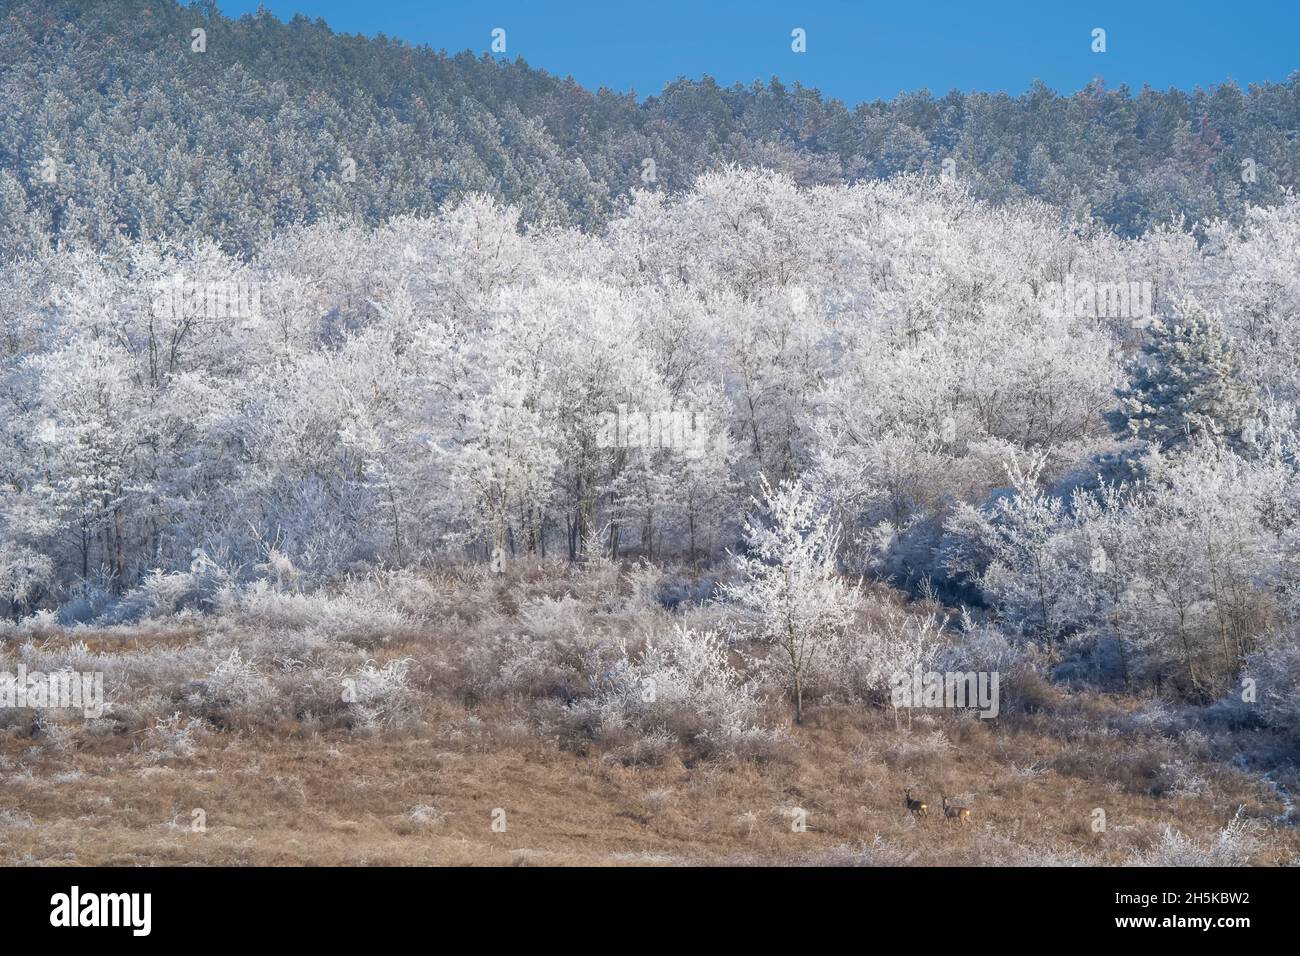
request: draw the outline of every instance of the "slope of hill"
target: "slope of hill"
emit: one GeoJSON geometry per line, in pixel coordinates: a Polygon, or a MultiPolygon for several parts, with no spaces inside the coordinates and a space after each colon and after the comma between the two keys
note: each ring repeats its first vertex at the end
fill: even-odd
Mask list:
{"type": "Polygon", "coordinates": [[[269,229],[334,216],[376,222],[401,213],[430,213],[448,198],[479,190],[521,207],[525,218],[596,227],[634,187],[646,186],[646,160],[653,160],[654,188],[677,190],[714,165],[735,162],[772,166],[807,184],[949,168],[981,197],[1001,201],[1029,195],[1097,216],[1128,235],[1174,216],[1234,216],[1248,205],[1270,205],[1300,178],[1294,138],[1300,127],[1300,77],[1243,91],[1231,83],[1206,92],[1106,90],[1100,82],[1067,97],[1037,85],[1023,95],[950,93],[937,100],[925,91],[850,107],[795,84],[722,88],[710,78],[676,80],[650,99],[585,88],[527,65],[417,48],[389,38],[340,35],[302,16],[284,24],[267,13],[230,20],[210,2],[187,8],[169,0],[113,0],[101,3],[2,0],[0,21],[0,258],[26,255],[52,240],[110,244],[120,236],[212,236],[233,252],[252,252],[269,229]]]}

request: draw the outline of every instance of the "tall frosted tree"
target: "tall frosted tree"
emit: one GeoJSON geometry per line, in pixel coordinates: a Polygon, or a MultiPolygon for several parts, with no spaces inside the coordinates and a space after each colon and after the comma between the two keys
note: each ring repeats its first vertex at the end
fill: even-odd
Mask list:
{"type": "Polygon", "coordinates": [[[798,479],[785,482],[775,489],[762,479],[762,500],[755,499],[761,510],[746,521],[744,531],[748,551],[735,559],[743,581],[726,589],[726,594],[753,615],[758,637],[772,644],[796,708],[796,723],[803,721],[803,697],[807,678],[830,646],[850,625],[860,597],[857,587],[845,581],[837,572],[836,557],[840,531],[820,507],[817,497],[798,479]]]}

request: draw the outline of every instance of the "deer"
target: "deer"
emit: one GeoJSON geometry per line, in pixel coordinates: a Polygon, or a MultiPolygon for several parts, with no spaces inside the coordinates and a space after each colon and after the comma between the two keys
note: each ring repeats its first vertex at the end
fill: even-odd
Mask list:
{"type": "Polygon", "coordinates": [[[949,804],[946,795],[940,797],[941,799],[945,823],[949,823],[955,821],[960,825],[969,822],[970,818],[970,811],[968,808],[949,804]]]}
{"type": "Polygon", "coordinates": [[[927,816],[928,812],[928,805],[924,802],[920,800],[915,800],[911,797],[910,788],[905,791],[905,802],[907,810],[915,817],[919,818],[927,816]]]}

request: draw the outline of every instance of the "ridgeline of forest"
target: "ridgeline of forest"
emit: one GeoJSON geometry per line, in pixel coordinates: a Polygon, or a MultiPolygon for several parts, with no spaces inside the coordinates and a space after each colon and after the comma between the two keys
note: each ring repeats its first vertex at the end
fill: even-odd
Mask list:
{"type": "Polygon", "coordinates": [[[120,237],[214,237],[233,253],[251,253],[270,231],[295,222],[337,218],[377,223],[399,214],[431,214],[448,199],[479,191],[520,207],[526,220],[599,227],[633,188],[684,189],[702,172],[725,163],[764,165],[802,184],[842,181],[952,169],[979,198],[1002,202],[1030,196],[1059,206],[1073,216],[1091,214],[1128,236],[1175,217],[1236,219],[1247,206],[1272,205],[1300,179],[1300,73],[1281,84],[1182,91],[1107,89],[1100,80],[1068,96],[1037,83],[1022,95],[921,91],[852,106],[780,80],[726,88],[709,78],[677,80],[647,99],[602,89],[594,92],[517,60],[440,52],[387,38],[335,34],[324,21],[298,17],[284,24],[265,11],[232,21],[208,3],[185,6],[166,0],[93,2],[0,1],[0,259],[28,256],[52,241],[110,246],[120,237]]]}

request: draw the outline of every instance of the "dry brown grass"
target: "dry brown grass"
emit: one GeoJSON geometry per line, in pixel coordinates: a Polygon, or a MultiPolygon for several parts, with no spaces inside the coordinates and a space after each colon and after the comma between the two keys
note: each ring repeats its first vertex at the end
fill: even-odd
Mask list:
{"type": "MultiPolygon", "coordinates": [[[[1059,739],[1061,717],[987,721],[952,715],[917,720],[897,732],[888,713],[844,707],[816,709],[776,761],[680,762],[628,767],[595,751],[579,754],[531,734],[506,707],[471,712],[454,703],[434,702],[424,731],[404,736],[209,734],[190,759],[157,758],[126,736],[109,737],[62,753],[41,752],[15,732],[0,736],[0,755],[7,768],[0,789],[0,863],[10,864],[545,865],[864,863],[939,865],[1090,862],[1119,864],[1156,843],[1168,823],[1198,843],[1210,844],[1240,805],[1259,830],[1251,864],[1289,862],[1300,850],[1296,828],[1275,823],[1282,802],[1257,778],[1217,764],[1198,765],[1210,784],[1199,794],[1159,793],[1149,742],[1098,736],[1086,742],[1059,739]],[[904,809],[902,791],[907,785],[937,808],[941,791],[972,809],[971,825],[946,827],[937,814],[918,824],[904,809]],[[793,808],[807,810],[807,832],[792,831],[793,808]],[[1107,831],[1095,834],[1091,825],[1095,808],[1106,810],[1107,831]],[[207,832],[190,831],[195,807],[206,811],[207,832]],[[493,809],[506,810],[506,832],[492,832],[493,809]]],[[[1122,710],[1126,703],[1089,699],[1089,707],[1122,710]]]]}

